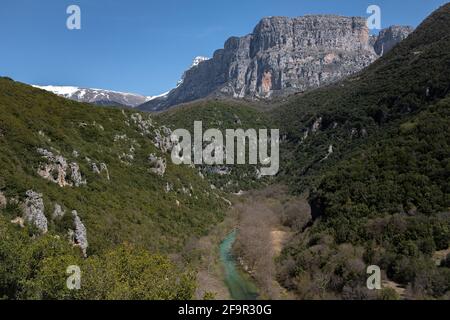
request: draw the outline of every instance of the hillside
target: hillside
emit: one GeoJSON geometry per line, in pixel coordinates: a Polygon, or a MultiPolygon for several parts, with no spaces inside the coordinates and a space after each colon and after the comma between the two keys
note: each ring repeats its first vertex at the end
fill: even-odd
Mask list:
{"type": "MultiPolygon", "coordinates": [[[[415,31],[394,26],[382,33],[377,41],[369,38],[364,21],[358,18],[315,16],[294,19],[275,17],[263,19],[251,35],[231,39],[211,59],[199,58],[183,76],[177,89],[140,109],[163,109],[178,103],[206,97],[156,114],[91,105],[69,100],[8,78],[0,78],[0,299],[193,299],[198,283],[198,271],[204,271],[224,286],[217,250],[224,235],[232,228],[236,229],[233,263],[252,273],[251,280],[300,299],[450,299],[450,293],[450,113],[450,3],[431,14],[415,31]],[[169,157],[173,147],[170,134],[177,129],[186,129],[192,133],[195,121],[202,121],[204,129],[281,129],[281,170],[276,177],[261,177],[261,165],[174,165],[169,157]],[[302,42],[311,43],[315,39],[315,60],[305,65],[306,73],[316,75],[304,80],[290,72],[311,53],[303,51],[302,42]],[[380,266],[385,288],[376,292],[366,289],[368,265],[380,266]],[[83,275],[82,290],[67,290],[66,283],[68,266],[79,266],[83,275]],[[342,36],[337,56],[324,56],[336,37],[333,31],[342,36]],[[338,27],[328,34],[308,26],[317,22],[338,27]],[[271,98],[279,93],[282,97],[258,104],[233,98],[271,98]],[[278,78],[284,71],[295,78],[283,83],[278,78]],[[293,54],[301,60],[283,65],[293,54]],[[306,38],[294,36],[296,26],[306,38]]],[[[215,293],[204,290],[200,296],[213,297],[215,293]]]]}
{"type": "Polygon", "coordinates": [[[321,160],[326,157],[331,145],[333,153],[327,159],[327,164],[345,156],[347,152],[377,136],[394,123],[416,114],[448,94],[450,82],[447,73],[450,67],[450,56],[449,52],[450,38],[441,30],[450,30],[450,21],[446,16],[449,6],[447,5],[423,22],[415,32],[390,52],[372,64],[362,72],[336,84],[296,96],[279,109],[275,109],[272,114],[284,131],[287,142],[285,146],[285,174],[291,176],[294,188],[301,192],[309,181],[304,181],[305,177],[318,176],[324,166],[321,160]]]}
{"type": "MultiPolygon", "coordinates": [[[[289,182],[293,192],[300,193],[308,190],[314,221],[311,228],[299,231],[285,251],[280,266],[279,278],[282,284],[304,298],[340,297],[347,299],[366,299],[374,296],[365,287],[365,265],[378,264],[389,278],[405,286],[409,298],[447,298],[450,287],[450,270],[445,260],[437,266],[432,256],[436,251],[448,249],[450,242],[450,189],[449,180],[450,138],[448,128],[450,124],[450,79],[447,74],[450,69],[450,4],[439,9],[423,22],[413,34],[387,54],[359,74],[337,84],[295,97],[285,106],[272,112],[285,131],[287,141],[284,146],[283,179],[289,182]]],[[[397,297],[389,288],[381,292],[387,299],[397,297]]]]}
{"type": "MultiPolygon", "coordinates": [[[[0,201],[2,237],[0,255],[27,265],[35,264],[39,266],[22,280],[32,282],[51,266],[51,261],[45,261],[46,254],[34,254],[35,260],[27,257],[29,250],[44,250],[57,257],[63,253],[77,260],[83,255],[88,256],[87,265],[109,254],[116,255],[122,244],[127,243],[131,246],[148,250],[148,254],[178,252],[188,238],[205,235],[210,227],[221,221],[227,201],[219,191],[211,189],[210,184],[198,174],[197,170],[171,164],[169,153],[171,146],[168,129],[156,123],[150,115],[109,108],[98,108],[70,101],[6,78],[0,78],[0,201]],[[34,242],[30,237],[40,235],[39,240],[34,242]],[[23,240],[13,241],[18,237],[23,240]]],[[[0,270],[1,296],[13,297],[26,296],[25,284],[14,279],[21,276],[10,269],[15,266],[2,263],[0,270]]],[[[65,277],[65,267],[54,275],[65,277]]],[[[148,265],[152,266],[151,259],[165,259],[161,257],[149,257],[148,265]]],[[[172,268],[168,262],[167,268],[172,268]]]]}
{"type": "MultiPolygon", "coordinates": [[[[193,133],[194,121],[202,121],[204,132],[208,129],[218,129],[225,135],[225,129],[242,129],[246,130],[251,128],[256,130],[274,128],[271,118],[265,113],[260,111],[258,107],[251,104],[239,101],[227,100],[203,100],[172,109],[157,115],[156,119],[160,122],[165,124],[172,129],[184,128],[193,133]]],[[[248,190],[254,188],[259,188],[270,183],[274,179],[259,176],[260,165],[224,165],[204,165],[198,166],[199,169],[206,178],[218,188],[227,192],[231,192],[236,193],[242,190],[248,190]]]]}

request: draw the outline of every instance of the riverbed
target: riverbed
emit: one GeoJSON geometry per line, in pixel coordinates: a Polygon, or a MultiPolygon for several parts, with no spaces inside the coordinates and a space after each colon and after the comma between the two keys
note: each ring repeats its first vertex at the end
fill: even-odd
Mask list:
{"type": "Polygon", "coordinates": [[[251,278],[243,273],[239,268],[236,259],[232,253],[232,248],[236,239],[237,231],[235,230],[224,239],[220,246],[220,256],[221,262],[224,268],[224,281],[228,288],[232,299],[239,300],[256,300],[258,297],[258,293],[256,285],[252,282],[251,278]]]}

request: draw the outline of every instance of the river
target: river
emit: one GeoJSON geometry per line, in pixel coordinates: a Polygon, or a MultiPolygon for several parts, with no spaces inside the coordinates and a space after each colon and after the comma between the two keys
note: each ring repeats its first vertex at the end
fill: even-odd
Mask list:
{"type": "Polygon", "coordinates": [[[231,298],[237,300],[256,300],[258,297],[258,293],[255,284],[251,281],[250,277],[246,275],[238,268],[236,260],[232,253],[232,248],[236,239],[237,231],[233,230],[223,241],[220,246],[220,258],[223,265],[224,266],[225,276],[224,280],[230,292],[231,298]]]}

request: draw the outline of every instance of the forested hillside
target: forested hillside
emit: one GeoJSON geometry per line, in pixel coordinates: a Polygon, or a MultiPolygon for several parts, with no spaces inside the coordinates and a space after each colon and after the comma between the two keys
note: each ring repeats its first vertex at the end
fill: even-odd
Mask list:
{"type": "MultiPolygon", "coordinates": [[[[271,129],[275,127],[271,118],[267,113],[263,112],[255,105],[234,100],[205,100],[185,105],[165,112],[160,114],[156,117],[159,121],[166,124],[173,129],[181,128],[186,129],[193,135],[194,131],[194,121],[201,121],[203,125],[203,132],[209,129],[218,129],[222,132],[224,139],[224,143],[226,143],[226,129],[255,129],[257,133],[259,129],[271,129]]],[[[206,165],[198,166],[204,176],[208,178],[216,187],[228,192],[237,192],[254,188],[260,188],[274,181],[271,177],[263,177],[259,175],[260,165],[225,165],[220,165],[210,166],[206,165]]]]}
{"type": "MultiPolygon", "coordinates": [[[[64,263],[77,264],[82,256],[89,257],[84,263],[101,273],[108,267],[120,279],[120,259],[130,259],[130,268],[151,268],[150,272],[173,273],[167,271],[175,268],[166,258],[152,255],[178,252],[190,237],[203,235],[222,218],[229,201],[217,190],[212,190],[210,184],[194,169],[184,166],[174,166],[170,160],[170,130],[154,121],[151,115],[108,108],[96,108],[67,100],[2,77],[0,85],[0,218],[2,226],[0,252],[2,259],[0,270],[0,296],[11,298],[47,297],[48,291],[66,285],[56,281],[66,277],[64,263]],[[55,288],[51,284],[42,282],[41,277],[54,277],[55,288]],[[148,252],[143,255],[134,252],[134,248],[148,252]],[[120,252],[129,250],[128,256],[122,258],[120,252]],[[106,262],[109,255],[119,260],[106,262]],[[125,243],[130,245],[118,247],[125,243]]],[[[140,278],[146,276],[126,272],[124,282],[116,285],[131,286],[123,289],[124,297],[134,297],[127,290],[136,290],[129,281],[154,281],[140,278]]],[[[162,298],[180,294],[174,286],[167,292],[139,292],[162,298]]],[[[114,294],[115,288],[105,288],[105,292],[98,293],[98,297],[107,297],[114,294]]],[[[94,279],[88,290],[93,290],[103,279],[94,279]]],[[[64,297],[69,293],[63,291],[50,297],[64,297]]],[[[188,284],[184,298],[193,292],[188,284]]],[[[180,279],[175,272],[172,286],[180,279]]],[[[95,278],[95,272],[87,272],[95,278]]],[[[178,271],[181,276],[186,271],[178,271]]]]}
{"type": "MultiPolygon", "coordinates": [[[[432,15],[408,38],[386,55],[359,74],[333,86],[317,90],[295,98],[286,106],[274,111],[285,129],[287,140],[284,151],[284,179],[289,182],[294,192],[309,191],[315,222],[311,228],[297,236],[285,252],[281,266],[280,279],[285,286],[298,292],[300,296],[314,298],[337,295],[346,298],[370,298],[370,293],[365,287],[365,266],[372,264],[379,265],[389,278],[407,287],[408,297],[444,297],[450,289],[450,272],[448,261],[436,261],[436,252],[448,250],[450,242],[450,148],[449,144],[450,106],[450,79],[447,74],[450,69],[450,5],[446,5],[432,15]]],[[[386,297],[396,296],[387,289],[386,297]]]]}

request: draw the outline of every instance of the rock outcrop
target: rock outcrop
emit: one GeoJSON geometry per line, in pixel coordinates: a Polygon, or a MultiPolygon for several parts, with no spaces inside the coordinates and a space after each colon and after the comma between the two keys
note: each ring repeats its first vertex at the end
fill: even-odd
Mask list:
{"type": "Polygon", "coordinates": [[[46,158],[46,163],[41,163],[39,168],[37,174],[43,178],[57,184],[61,187],[72,186],[79,187],[86,184],[86,182],[82,177],[79,166],[76,162],[70,163],[61,155],[54,155],[52,152],[45,149],[40,148],[36,150],[45,160],[46,158]]]}
{"type": "Polygon", "coordinates": [[[32,190],[30,190],[25,193],[27,197],[24,204],[24,220],[28,223],[34,226],[42,233],[47,233],[48,229],[48,222],[46,217],[44,213],[44,203],[42,198],[42,194],[37,193],[32,190]]]}
{"type": "Polygon", "coordinates": [[[137,126],[138,130],[142,136],[147,135],[149,135],[153,126],[153,122],[150,116],[148,116],[145,120],[141,113],[133,113],[130,118],[132,122],[133,123],[137,126]]]}
{"type": "Polygon", "coordinates": [[[104,163],[100,163],[100,172],[105,172],[107,180],[110,180],[110,176],[108,168],[106,164],[104,163]]]}
{"type": "Polygon", "coordinates": [[[156,155],[152,154],[150,154],[148,158],[151,168],[150,169],[151,172],[160,176],[164,176],[166,169],[167,166],[166,163],[165,159],[157,157],[156,155]]]}
{"type": "Polygon", "coordinates": [[[93,173],[100,175],[103,173],[101,172],[105,172],[105,173],[107,180],[110,180],[110,177],[108,168],[106,164],[105,163],[101,163],[98,165],[95,163],[91,162],[91,168],[93,173]]]}
{"type": "Polygon", "coordinates": [[[216,51],[210,60],[202,59],[184,73],[182,82],[166,96],[152,100],[138,107],[142,110],[149,111],[163,110],[171,106],[210,96],[258,99],[266,99],[274,96],[300,92],[327,84],[359,71],[370,64],[378,58],[373,46],[375,42],[387,48],[402,40],[411,29],[404,28],[404,32],[397,32],[395,27],[388,29],[380,34],[380,40],[370,37],[365,18],[359,17],[346,17],[330,15],[311,15],[296,18],[272,17],[262,19],[251,34],[241,37],[232,37],[225,42],[224,48],[216,51]]]}
{"type": "Polygon", "coordinates": [[[79,166],[77,163],[70,163],[69,165],[70,171],[71,173],[70,178],[73,183],[74,186],[77,187],[81,186],[86,184],[86,181],[82,179],[82,177],[79,166]]]}
{"type": "Polygon", "coordinates": [[[7,199],[4,194],[0,191],[0,209],[2,209],[6,207],[7,203],[7,199]]]}
{"type": "Polygon", "coordinates": [[[55,204],[54,212],[53,213],[52,218],[55,219],[59,219],[64,217],[65,213],[65,212],[62,207],[58,204],[55,204]]]}
{"type": "Polygon", "coordinates": [[[174,135],[172,133],[171,129],[168,128],[164,126],[154,130],[154,145],[160,150],[165,153],[168,152],[172,151],[172,150],[174,146],[178,139],[174,139],[174,135]]]}
{"type": "Polygon", "coordinates": [[[414,30],[412,27],[406,26],[391,26],[391,27],[381,30],[379,34],[374,43],[374,49],[377,55],[381,56],[387,53],[397,44],[408,37],[414,30]]]}
{"type": "Polygon", "coordinates": [[[87,251],[88,245],[87,236],[87,232],[86,228],[78,215],[78,212],[74,210],[72,213],[74,220],[75,231],[73,233],[73,242],[78,246],[79,246],[82,251],[84,256],[87,257],[87,251]]]}

